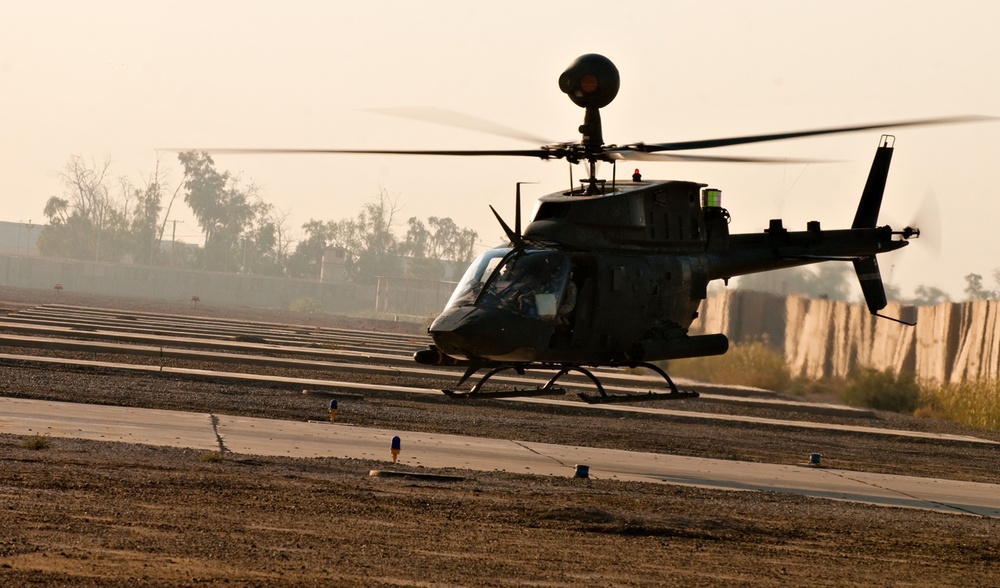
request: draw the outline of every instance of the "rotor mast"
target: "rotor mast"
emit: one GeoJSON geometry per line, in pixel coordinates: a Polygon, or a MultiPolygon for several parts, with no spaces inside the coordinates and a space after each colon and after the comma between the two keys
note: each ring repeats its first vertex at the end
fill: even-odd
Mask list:
{"type": "Polygon", "coordinates": [[[594,195],[599,193],[597,186],[596,169],[597,155],[603,151],[603,136],[601,124],[600,109],[596,107],[587,107],[585,113],[585,122],[578,128],[582,135],[582,142],[589,166],[589,177],[587,195],[594,195]]]}

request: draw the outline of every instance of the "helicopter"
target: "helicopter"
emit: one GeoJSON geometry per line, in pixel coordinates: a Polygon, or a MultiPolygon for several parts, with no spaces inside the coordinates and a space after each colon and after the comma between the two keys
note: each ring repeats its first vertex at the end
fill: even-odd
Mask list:
{"type": "Polygon", "coordinates": [[[490,206],[508,241],[481,254],[471,263],[442,312],[427,329],[434,343],[413,355],[417,364],[466,367],[456,387],[486,369],[469,391],[442,391],[453,398],[476,399],[565,394],[556,382],[573,371],[591,381],[598,394],[579,393],[583,400],[594,403],[697,398],[697,391],[680,390],[657,361],[725,354],[730,343],[724,333],[693,335],[687,333],[712,282],[748,274],[829,261],[852,261],[868,308],[873,315],[903,322],[879,313],[888,305],[876,255],[902,248],[921,234],[918,228],[877,225],[894,145],[893,135],[882,135],[850,229],[823,230],[818,221],[809,221],[805,231],[791,231],[777,218],[761,233],[730,234],[730,212],[722,206],[721,190],[695,181],[643,179],[638,169],[627,179],[616,178],[618,161],[684,161],[770,163],[809,162],[805,160],[721,156],[680,153],[717,147],[898,127],[978,121],[986,117],[962,116],[682,142],[606,145],[599,110],[612,102],[621,87],[617,67],[603,55],[586,54],[574,60],[558,79],[559,89],[585,111],[579,142],[554,143],[526,150],[353,150],[347,149],[223,150],[245,152],[400,154],[459,156],[509,156],[567,160],[571,165],[587,163],[589,175],[566,189],[539,197],[532,219],[522,228],[518,182],[513,228],[490,206]],[[647,368],[662,377],[668,391],[608,395],[594,368],[647,368]],[[496,374],[510,370],[522,375],[529,369],[555,373],[544,385],[526,389],[487,389],[486,384],[496,374]],[[611,181],[596,177],[599,161],[613,164],[611,181]]]}

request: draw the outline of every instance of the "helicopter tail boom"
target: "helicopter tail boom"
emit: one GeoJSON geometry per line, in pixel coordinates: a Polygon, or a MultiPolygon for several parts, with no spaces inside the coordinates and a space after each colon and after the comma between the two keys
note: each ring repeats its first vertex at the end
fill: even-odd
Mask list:
{"type": "Polygon", "coordinates": [[[713,276],[728,277],[825,261],[852,261],[869,311],[876,316],[887,306],[887,298],[875,255],[904,247],[910,238],[919,236],[919,229],[908,227],[898,232],[887,226],[877,226],[893,150],[893,136],[883,135],[876,153],[850,229],[832,230],[820,230],[818,222],[812,222],[806,232],[790,232],[784,228],[780,219],[774,219],[763,235],[732,235],[729,239],[729,253],[724,263],[713,268],[713,276]]]}

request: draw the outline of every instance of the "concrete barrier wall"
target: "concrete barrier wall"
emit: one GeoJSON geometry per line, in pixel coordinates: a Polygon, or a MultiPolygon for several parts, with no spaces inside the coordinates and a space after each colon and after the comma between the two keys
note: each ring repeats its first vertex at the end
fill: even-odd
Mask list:
{"type": "Polygon", "coordinates": [[[917,326],[912,327],[870,315],[865,306],[837,301],[808,299],[794,296],[786,298],[758,292],[731,290],[716,294],[704,302],[698,318],[692,326],[692,334],[723,332],[736,344],[765,340],[784,354],[792,376],[814,379],[846,377],[855,366],[866,366],[881,370],[915,373],[919,379],[941,382],[954,382],[1000,378],[1000,301],[976,301],[915,308],[891,302],[882,313],[893,317],[917,317],[917,326]]]}
{"type": "Polygon", "coordinates": [[[119,296],[188,301],[195,295],[204,303],[248,306],[286,308],[301,300],[304,308],[333,313],[375,312],[420,317],[435,315],[443,309],[455,286],[455,282],[396,278],[379,278],[379,285],[367,286],[349,283],[331,283],[309,280],[234,274],[173,268],[66,260],[24,256],[0,256],[0,285],[37,289],[53,289],[57,283],[65,290],[119,296]]]}

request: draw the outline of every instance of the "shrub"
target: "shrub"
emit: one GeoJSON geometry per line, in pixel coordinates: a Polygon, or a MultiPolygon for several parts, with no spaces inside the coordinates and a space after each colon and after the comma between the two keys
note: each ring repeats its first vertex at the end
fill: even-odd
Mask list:
{"type": "Polygon", "coordinates": [[[41,435],[34,435],[25,438],[22,444],[23,449],[36,450],[43,450],[51,446],[51,441],[50,437],[41,435]]]}
{"type": "Polygon", "coordinates": [[[295,299],[288,303],[288,310],[292,312],[313,313],[320,313],[322,308],[320,303],[314,299],[309,297],[301,297],[295,299]]]}
{"type": "Polygon", "coordinates": [[[840,395],[842,401],[849,405],[902,413],[912,413],[916,408],[922,392],[913,374],[903,373],[897,376],[890,370],[881,371],[871,368],[861,367],[852,374],[844,386],[840,395]]]}

